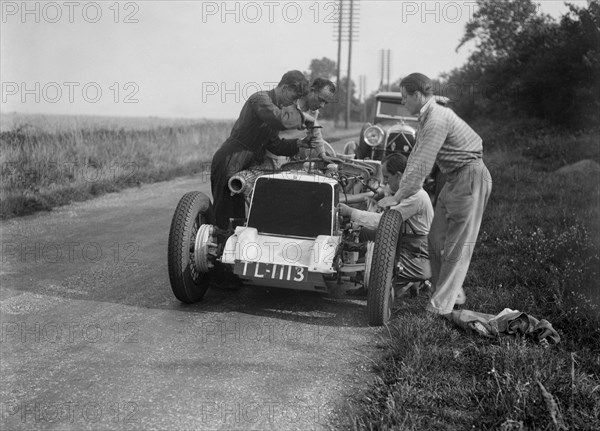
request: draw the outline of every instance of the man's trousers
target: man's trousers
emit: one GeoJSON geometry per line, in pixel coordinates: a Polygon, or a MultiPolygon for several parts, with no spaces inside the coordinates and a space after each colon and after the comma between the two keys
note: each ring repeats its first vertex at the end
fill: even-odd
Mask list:
{"type": "Polygon", "coordinates": [[[447,314],[452,312],[455,303],[463,304],[466,299],[463,286],[479,231],[483,215],[492,187],[492,179],[483,161],[479,159],[470,163],[447,175],[446,183],[440,192],[435,208],[434,217],[429,235],[429,246],[432,274],[431,281],[435,290],[430,302],[427,307],[427,311],[439,314],[447,314]]]}

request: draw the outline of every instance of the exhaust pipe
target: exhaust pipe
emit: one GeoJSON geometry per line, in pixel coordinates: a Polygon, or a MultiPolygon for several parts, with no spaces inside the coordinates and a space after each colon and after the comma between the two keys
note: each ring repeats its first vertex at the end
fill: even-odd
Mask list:
{"type": "Polygon", "coordinates": [[[231,193],[231,195],[242,194],[246,197],[250,199],[254,186],[254,184],[258,176],[259,176],[265,173],[263,171],[253,170],[245,170],[239,172],[230,178],[228,182],[228,186],[231,193]]]}

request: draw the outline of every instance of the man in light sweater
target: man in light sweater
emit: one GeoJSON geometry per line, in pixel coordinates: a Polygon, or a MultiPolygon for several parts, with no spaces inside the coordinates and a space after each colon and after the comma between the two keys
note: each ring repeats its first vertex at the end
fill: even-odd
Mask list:
{"type": "Polygon", "coordinates": [[[492,188],[492,181],[488,170],[482,160],[483,145],[481,137],[450,109],[435,103],[432,84],[428,77],[419,73],[413,73],[402,80],[400,85],[405,105],[410,113],[419,115],[419,126],[415,145],[409,157],[406,172],[396,193],[379,201],[382,208],[398,205],[421,188],[424,180],[436,162],[446,179],[436,202],[435,215],[429,236],[429,249],[431,253],[432,283],[435,290],[427,307],[429,312],[449,317],[455,304],[464,304],[466,300],[463,284],[468,269],[486,205],[492,188]]]}

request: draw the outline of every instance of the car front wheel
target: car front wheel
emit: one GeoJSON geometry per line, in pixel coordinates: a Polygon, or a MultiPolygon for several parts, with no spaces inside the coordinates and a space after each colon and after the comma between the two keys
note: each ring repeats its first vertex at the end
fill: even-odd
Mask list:
{"type": "Polygon", "coordinates": [[[176,298],[183,303],[195,303],[202,299],[208,287],[213,272],[208,265],[202,263],[207,248],[210,242],[197,233],[210,232],[210,222],[212,211],[212,205],[207,195],[196,191],[184,195],[177,206],[171,224],[168,243],[168,268],[171,287],[176,298]],[[200,252],[203,256],[196,256],[200,252]]]}
{"type": "Polygon", "coordinates": [[[394,290],[395,274],[397,259],[397,250],[398,240],[402,219],[400,213],[394,210],[386,210],[382,215],[378,227],[373,252],[368,284],[367,303],[368,321],[371,326],[380,326],[386,324],[391,315],[394,299],[394,290]]]}

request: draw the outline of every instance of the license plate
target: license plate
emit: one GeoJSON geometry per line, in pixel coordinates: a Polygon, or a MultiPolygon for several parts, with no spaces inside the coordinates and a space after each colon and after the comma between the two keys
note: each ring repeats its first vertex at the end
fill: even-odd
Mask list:
{"type": "Polygon", "coordinates": [[[285,265],[259,262],[237,262],[234,267],[234,273],[243,277],[251,277],[257,279],[289,281],[301,283],[307,281],[308,271],[306,267],[302,267],[285,265]]]}

